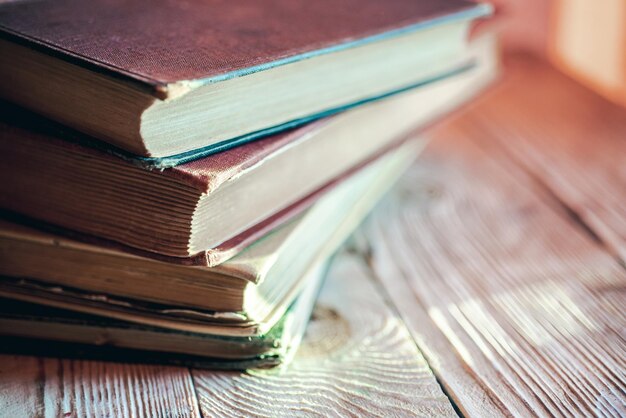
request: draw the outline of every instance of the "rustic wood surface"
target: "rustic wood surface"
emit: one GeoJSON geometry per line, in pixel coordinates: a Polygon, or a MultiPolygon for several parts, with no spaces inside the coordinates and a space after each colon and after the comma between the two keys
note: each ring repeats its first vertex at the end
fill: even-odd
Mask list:
{"type": "Polygon", "coordinates": [[[563,205],[569,208],[613,252],[626,262],[626,114],[624,109],[611,103],[556,71],[546,68],[541,61],[513,56],[507,60],[508,75],[487,100],[469,110],[463,118],[471,120],[481,128],[481,139],[488,148],[498,143],[511,153],[511,158],[528,171],[539,182],[547,187],[563,205]],[[528,74],[533,74],[532,87],[528,88],[528,74]]]}
{"type": "Polygon", "coordinates": [[[358,249],[336,258],[300,350],[289,367],[278,371],[218,372],[182,368],[0,355],[0,416],[14,417],[153,416],[173,417],[218,416],[365,416],[369,415],[564,416],[626,416],[626,112],[610,104],[540,62],[528,57],[509,59],[503,79],[491,93],[432,133],[435,141],[360,231],[358,249]]]}
{"type": "Polygon", "coordinates": [[[623,131],[620,146],[613,131],[597,130],[592,142],[599,148],[607,142],[613,155],[584,164],[584,156],[574,156],[578,152],[599,156],[603,151],[593,150],[575,135],[589,135],[582,125],[600,127],[604,118],[614,127],[622,126],[613,107],[572,84],[554,71],[533,61],[530,65],[513,65],[503,83],[469,110],[434,133],[435,143],[403,179],[392,202],[379,209],[367,227],[372,266],[400,311],[430,363],[461,411],[471,416],[491,416],[495,413],[519,416],[623,416],[626,412],[626,383],[626,271],[596,236],[606,236],[596,226],[620,225],[617,214],[623,213],[626,200],[624,177],[602,174],[624,170],[618,164],[626,162],[623,131]],[[535,155],[548,148],[562,164],[544,162],[543,172],[527,172],[527,153],[513,154],[506,150],[530,140],[533,135],[535,155]],[[575,180],[570,178],[563,188],[585,187],[586,214],[561,197],[556,180],[549,189],[542,179],[566,178],[578,169],[575,180]],[[573,117],[567,101],[582,109],[574,131],[568,126],[573,117]],[[573,139],[559,138],[561,149],[547,144],[561,132],[573,139]],[[600,220],[595,224],[585,222],[588,218],[600,220]]]}
{"type": "Polygon", "coordinates": [[[0,359],[0,417],[135,417],[139,416],[154,417],[199,417],[200,413],[195,396],[193,384],[189,370],[185,368],[122,364],[103,362],[39,358],[2,355],[0,359]]]}
{"type": "Polygon", "coordinates": [[[334,416],[456,416],[453,408],[441,389],[402,321],[387,305],[373,282],[363,258],[353,255],[341,255],[336,258],[327,278],[301,348],[289,367],[281,372],[229,373],[194,370],[193,374],[201,410],[205,416],[309,416],[329,417],[334,416]]]}

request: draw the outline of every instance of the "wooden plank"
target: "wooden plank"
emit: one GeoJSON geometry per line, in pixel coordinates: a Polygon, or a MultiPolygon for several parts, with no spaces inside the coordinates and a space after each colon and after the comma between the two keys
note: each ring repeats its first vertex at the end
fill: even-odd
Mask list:
{"type": "Polygon", "coordinates": [[[484,134],[481,139],[490,143],[498,142],[510,152],[514,160],[533,173],[537,180],[543,183],[590,228],[598,235],[613,252],[626,262],[626,110],[609,102],[538,60],[523,56],[511,56],[507,61],[507,74],[498,88],[488,97],[468,112],[467,116],[482,128],[484,134]]]}
{"type": "Polygon", "coordinates": [[[105,362],[51,359],[20,356],[0,355],[0,416],[13,417],[196,417],[200,415],[189,370],[184,368],[122,364],[105,362]]]}
{"type": "Polygon", "coordinates": [[[252,371],[245,373],[222,373],[194,370],[193,374],[203,416],[382,416],[456,416],[452,406],[441,390],[432,373],[402,322],[387,305],[369,276],[367,268],[357,256],[341,255],[335,259],[303,342],[290,367],[279,371],[252,371]]]}
{"type": "Polygon", "coordinates": [[[461,411],[469,416],[623,416],[626,412],[624,391],[626,387],[626,274],[622,268],[553,198],[535,179],[513,163],[501,147],[489,146],[484,125],[465,115],[438,131],[435,141],[404,179],[391,201],[379,210],[367,225],[372,266],[398,308],[431,366],[461,411]]]}

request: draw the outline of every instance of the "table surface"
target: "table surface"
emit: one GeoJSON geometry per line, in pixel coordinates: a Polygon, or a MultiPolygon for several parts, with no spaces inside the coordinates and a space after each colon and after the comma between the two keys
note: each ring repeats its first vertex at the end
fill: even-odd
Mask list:
{"type": "Polygon", "coordinates": [[[626,111],[613,105],[533,57],[518,55],[507,58],[503,78],[489,93],[445,123],[427,133],[434,139],[423,155],[357,233],[351,246],[335,259],[304,340],[291,366],[278,371],[217,372],[190,368],[0,355],[0,415],[10,417],[146,416],[150,417],[271,416],[421,415],[426,416],[626,416],[626,111]]]}

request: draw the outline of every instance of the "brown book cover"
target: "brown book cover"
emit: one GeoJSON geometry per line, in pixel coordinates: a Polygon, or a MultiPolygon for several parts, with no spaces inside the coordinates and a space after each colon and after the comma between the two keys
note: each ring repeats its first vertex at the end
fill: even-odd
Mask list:
{"type": "MultiPolygon", "coordinates": [[[[274,228],[297,216],[344,179],[405,139],[389,135],[376,149],[351,163],[338,156],[340,166],[330,167],[336,174],[314,174],[320,158],[328,160],[322,153],[316,157],[320,136],[327,136],[340,150],[343,142],[333,141],[332,130],[342,126],[349,127],[353,114],[326,119],[217,154],[167,169],[150,169],[122,158],[96,146],[85,146],[84,142],[95,144],[92,139],[57,123],[6,103],[0,103],[0,153],[5,161],[0,166],[0,177],[10,180],[0,184],[0,209],[4,210],[4,217],[87,242],[124,250],[135,254],[181,264],[215,266],[230,258],[274,228]],[[258,177],[258,169],[293,151],[290,159],[299,167],[289,169],[279,176],[301,177],[305,189],[294,192],[285,205],[270,203],[269,212],[259,214],[255,222],[211,246],[194,251],[189,248],[192,218],[203,197],[210,196],[247,176],[258,177]],[[308,168],[309,175],[298,174],[297,168],[308,168]],[[300,155],[305,158],[300,162],[295,155],[300,155]]],[[[256,184],[255,188],[270,193],[280,193],[284,185],[252,179],[256,184]]],[[[239,211],[239,204],[224,206],[231,213],[239,211]]],[[[211,224],[229,224],[229,215],[222,222],[207,219],[211,224]]],[[[243,201],[244,205],[254,207],[255,201],[243,201]]]]}
{"type": "Polygon", "coordinates": [[[304,2],[288,0],[247,1],[213,0],[168,1],[122,0],[59,0],[55,1],[11,1],[0,4],[0,28],[5,37],[23,42],[66,60],[145,85],[155,94],[162,94],[167,85],[184,80],[212,79],[234,77],[239,72],[250,72],[260,66],[288,59],[301,59],[330,47],[343,45],[400,29],[408,29],[421,23],[477,9],[475,2],[464,0],[324,0],[304,2]]]}
{"type": "Polygon", "coordinates": [[[139,254],[150,253],[153,257],[190,264],[216,265],[234,255],[248,244],[309,206],[321,195],[344,177],[379,156],[417,127],[423,127],[465,102],[483,88],[493,78],[489,59],[478,54],[477,66],[467,73],[388,99],[208,157],[167,169],[148,169],[97,147],[83,145],[90,139],[68,128],[4,103],[0,113],[0,176],[7,181],[0,182],[0,208],[56,226],[131,247],[139,254]]]}
{"type": "MultiPolygon", "coordinates": [[[[72,237],[106,246],[119,247],[136,254],[183,264],[214,266],[221,263],[277,226],[298,215],[341,180],[376,157],[372,155],[354,166],[347,167],[340,175],[320,184],[285,207],[277,207],[275,211],[249,227],[211,248],[191,254],[186,251],[186,242],[176,247],[167,242],[189,237],[184,232],[168,229],[160,234],[155,233],[154,225],[145,225],[145,211],[140,210],[142,203],[146,203],[144,209],[150,211],[151,199],[176,199],[186,191],[193,191],[195,197],[210,194],[249,170],[254,170],[290,147],[296,147],[302,142],[309,141],[330,120],[323,120],[214,155],[166,169],[150,169],[123,159],[95,146],[84,146],[84,142],[97,145],[92,139],[61,125],[6,103],[0,103],[0,153],[6,163],[0,164],[0,176],[9,181],[0,186],[0,207],[6,211],[3,216],[19,222],[31,224],[72,237]],[[158,183],[167,183],[170,196],[159,195],[158,183]],[[127,187],[142,187],[134,197],[129,196],[127,187]],[[52,192],[59,201],[56,205],[46,198],[52,192]],[[125,230],[132,231],[130,235],[125,234],[125,230]]],[[[169,206],[153,217],[157,223],[173,224],[190,223],[188,218],[197,205],[196,201],[187,202],[181,197],[173,206],[189,203],[185,209],[174,210],[169,206]]],[[[272,187],[276,185],[260,185],[258,187],[272,187]]]]}
{"type": "Polygon", "coordinates": [[[471,65],[465,57],[467,32],[472,21],[489,13],[490,7],[465,0],[351,0],[303,2],[294,3],[290,0],[248,1],[121,1],[101,0],[89,1],[61,0],[48,2],[36,1],[0,2],[0,96],[99,139],[154,166],[175,165],[221,151],[428,84],[462,72],[471,65]]]}

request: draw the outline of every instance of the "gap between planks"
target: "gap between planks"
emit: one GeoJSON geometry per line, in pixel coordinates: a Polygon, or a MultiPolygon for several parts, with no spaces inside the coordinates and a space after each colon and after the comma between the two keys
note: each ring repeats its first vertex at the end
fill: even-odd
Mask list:
{"type": "Polygon", "coordinates": [[[147,417],[198,418],[200,414],[190,373],[187,368],[65,359],[43,358],[7,355],[0,355],[0,416],[13,418],[26,417],[62,417],[66,418],[99,417],[147,417]]]}

